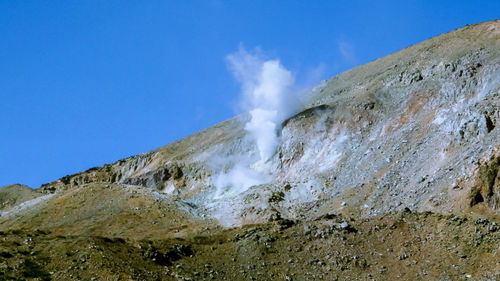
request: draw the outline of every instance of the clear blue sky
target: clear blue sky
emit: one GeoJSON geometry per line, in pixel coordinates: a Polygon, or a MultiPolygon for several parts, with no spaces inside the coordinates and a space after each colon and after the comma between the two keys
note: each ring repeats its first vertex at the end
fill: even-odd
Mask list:
{"type": "Polygon", "coordinates": [[[22,183],[35,187],[73,173],[157,148],[233,116],[239,87],[227,69],[225,55],[236,51],[241,42],[248,50],[258,46],[272,58],[280,58],[283,65],[292,70],[300,83],[307,83],[312,72],[320,68],[320,78],[329,78],[345,70],[370,61],[442,33],[471,24],[495,19],[500,16],[500,1],[268,1],[4,1],[0,1],[0,186],[15,183],[22,183]]]}

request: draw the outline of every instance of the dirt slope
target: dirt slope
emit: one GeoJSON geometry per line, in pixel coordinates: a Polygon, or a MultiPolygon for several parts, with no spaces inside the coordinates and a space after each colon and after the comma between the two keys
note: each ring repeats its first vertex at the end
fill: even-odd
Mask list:
{"type": "Polygon", "coordinates": [[[12,207],[17,206],[24,202],[34,199],[43,195],[39,190],[34,190],[27,186],[23,185],[15,184],[17,185],[11,185],[0,188],[0,212],[5,212],[11,209],[12,207]]]}

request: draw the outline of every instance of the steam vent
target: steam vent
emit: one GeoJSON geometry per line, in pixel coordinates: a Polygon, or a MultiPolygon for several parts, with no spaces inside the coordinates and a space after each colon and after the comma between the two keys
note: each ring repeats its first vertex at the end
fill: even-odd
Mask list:
{"type": "MultiPolygon", "coordinates": [[[[251,121],[259,111],[238,116],[158,149],[62,178],[34,190],[20,184],[0,188],[0,280],[500,280],[500,24],[498,20],[468,26],[443,34],[338,75],[310,89],[298,109],[284,118],[274,118],[273,146],[263,151],[251,133],[251,121]]],[[[288,84],[288,74],[276,63],[268,68],[281,74],[288,84]]]]}

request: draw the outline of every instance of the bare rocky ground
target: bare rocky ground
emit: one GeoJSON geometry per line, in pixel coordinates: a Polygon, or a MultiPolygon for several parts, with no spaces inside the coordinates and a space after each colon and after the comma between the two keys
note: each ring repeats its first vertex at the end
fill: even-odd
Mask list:
{"type": "Polygon", "coordinates": [[[65,236],[46,230],[9,230],[0,233],[0,280],[496,280],[500,279],[500,229],[496,223],[483,219],[472,219],[456,216],[447,216],[430,213],[416,213],[405,212],[368,219],[357,220],[336,215],[326,215],[310,221],[297,222],[279,219],[268,223],[229,229],[217,227],[194,228],[191,233],[169,238],[153,239],[113,238],[101,236],[65,236]]]}
{"type": "Polygon", "coordinates": [[[254,163],[258,154],[255,145],[244,129],[247,116],[239,116],[156,150],[64,177],[34,190],[18,185],[0,188],[0,280],[500,280],[500,24],[498,20],[469,26],[444,34],[336,76],[312,89],[299,112],[282,123],[277,151],[263,166],[271,181],[242,190],[219,190],[214,183],[218,176],[226,174],[241,163],[254,163]]]}

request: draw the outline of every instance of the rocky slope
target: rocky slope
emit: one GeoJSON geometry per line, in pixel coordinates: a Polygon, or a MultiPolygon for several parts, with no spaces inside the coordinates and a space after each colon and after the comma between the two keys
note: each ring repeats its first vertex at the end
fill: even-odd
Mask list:
{"type": "Polygon", "coordinates": [[[491,21],[452,31],[341,74],[311,89],[298,113],[284,122],[279,132],[279,144],[274,155],[259,167],[247,163],[257,163],[258,155],[255,145],[244,129],[248,116],[239,116],[156,150],[66,177],[45,185],[36,191],[37,198],[25,197],[24,207],[1,207],[0,226],[5,239],[0,245],[8,259],[2,263],[5,278],[24,274],[26,266],[36,266],[45,279],[90,278],[89,270],[100,270],[112,280],[181,278],[176,275],[192,279],[261,280],[317,280],[321,275],[329,281],[336,276],[340,279],[454,279],[472,276],[478,280],[500,278],[500,270],[497,226],[500,221],[500,21],[491,21]],[[242,163],[266,173],[267,183],[248,187],[217,186],[217,178],[228,174],[242,163]],[[80,251],[89,243],[101,250],[84,250],[91,265],[79,265],[81,257],[62,262],[49,260],[63,251],[80,251]],[[36,238],[27,251],[48,260],[39,262],[12,248],[22,235],[36,238]],[[115,264],[104,266],[96,252],[110,257],[115,264]],[[134,260],[124,262],[121,251],[128,251],[134,260]],[[151,274],[130,271],[146,267],[151,274]],[[115,269],[127,266],[128,271],[119,273],[115,269]],[[256,229],[250,235],[246,232],[249,227],[256,229]],[[147,252],[144,247],[157,250],[147,252]],[[54,245],[46,250],[43,245],[54,245]],[[212,252],[221,258],[215,260],[212,252]]]}
{"type": "Polygon", "coordinates": [[[17,209],[21,208],[27,204],[22,204],[27,201],[31,201],[43,195],[44,194],[37,190],[33,190],[27,186],[17,184],[15,185],[6,186],[0,189],[0,214],[9,211],[13,208],[17,208],[17,209]]]}
{"type": "Polygon", "coordinates": [[[222,229],[215,226],[199,228],[197,231],[174,238],[166,236],[160,239],[128,239],[81,235],[75,236],[52,233],[48,230],[12,230],[0,232],[0,280],[104,280],[498,280],[500,274],[499,255],[500,231],[496,223],[483,219],[473,220],[457,216],[444,216],[427,213],[403,213],[373,219],[357,220],[331,214],[308,221],[295,222],[282,220],[256,225],[247,225],[240,228],[222,229]]]}

